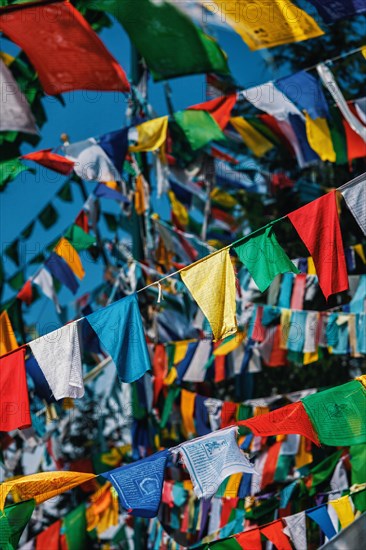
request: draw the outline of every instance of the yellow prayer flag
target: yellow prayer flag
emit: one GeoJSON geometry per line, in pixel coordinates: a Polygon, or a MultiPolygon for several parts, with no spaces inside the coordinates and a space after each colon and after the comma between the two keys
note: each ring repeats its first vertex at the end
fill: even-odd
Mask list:
{"type": "Polygon", "coordinates": [[[280,348],[283,349],[287,349],[287,343],[290,327],[291,317],[292,313],[290,309],[282,309],[281,311],[280,324],[281,331],[280,348]]]}
{"type": "Polygon", "coordinates": [[[306,440],[305,436],[301,435],[300,438],[299,448],[297,453],[295,457],[295,465],[296,469],[298,469],[305,465],[310,464],[313,460],[313,458],[312,453],[307,451],[306,448],[307,443],[306,440]]]}
{"type": "Polygon", "coordinates": [[[7,495],[11,490],[17,497],[18,501],[22,501],[34,499],[37,504],[41,503],[55,496],[65,492],[85,482],[97,477],[95,474],[64,471],[57,471],[55,472],[44,472],[22,477],[8,481],[3,482],[0,486],[0,510],[4,511],[5,502],[7,495]]]}
{"type": "Polygon", "coordinates": [[[224,497],[231,498],[236,498],[238,493],[239,488],[242,478],[242,473],[236,473],[238,474],[231,475],[225,489],[224,496],[224,497]]]}
{"type": "Polygon", "coordinates": [[[19,347],[17,342],[11,322],[9,317],[7,311],[3,311],[0,315],[0,355],[3,355],[19,347]]]}
{"type": "Polygon", "coordinates": [[[168,194],[171,206],[172,211],[181,226],[185,228],[188,224],[189,220],[189,217],[188,212],[184,205],[177,199],[175,195],[172,191],[168,191],[168,194]]]}
{"type": "Polygon", "coordinates": [[[307,274],[310,275],[317,275],[315,266],[313,258],[311,257],[312,256],[308,257],[308,263],[307,274]]]}
{"type": "Polygon", "coordinates": [[[360,376],[355,378],[355,380],[358,380],[366,389],[366,375],[362,375],[360,376]]]}
{"type": "Polygon", "coordinates": [[[258,0],[214,0],[209,2],[204,0],[200,0],[206,8],[220,15],[221,19],[227,22],[242,38],[248,45],[251,50],[256,50],[309,39],[325,34],[313,18],[295,5],[289,0],[273,0],[269,2],[258,0]]]}
{"type": "Polygon", "coordinates": [[[364,250],[362,244],[357,244],[353,246],[353,248],[355,252],[361,259],[364,264],[366,264],[366,258],[364,250]]]}
{"type": "Polygon", "coordinates": [[[173,364],[176,365],[182,361],[185,357],[188,349],[189,344],[195,340],[181,340],[183,341],[178,341],[174,343],[175,348],[174,351],[173,364]]]}
{"type": "Polygon", "coordinates": [[[195,400],[196,394],[183,389],[181,391],[181,413],[184,431],[187,438],[195,435],[196,431],[194,421],[194,414],[195,400]]]}
{"type": "Polygon", "coordinates": [[[168,127],[168,115],[163,117],[157,118],[146,122],[136,127],[138,134],[138,140],[136,145],[128,147],[130,152],[142,152],[153,151],[161,147],[166,140],[168,127]]]}
{"type": "Polygon", "coordinates": [[[326,118],[320,118],[312,119],[305,111],[306,123],[306,133],[309,144],[311,147],[319,156],[324,161],[336,162],[336,153],[334,149],[330,131],[326,118]]]}
{"type": "Polygon", "coordinates": [[[115,491],[111,488],[111,484],[108,482],[91,497],[92,504],[86,511],[87,531],[97,530],[98,535],[102,534],[109,528],[118,524],[118,512],[119,506],[118,501],[118,497],[115,491]]]}
{"type": "Polygon", "coordinates": [[[59,256],[63,258],[75,275],[80,279],[81,279],[85,276],[85,272],[78,253],[68,240],[66,238],[62,237],[54,249],[54,250],[59,256]]]}
{"type": "Polygon", "coordinates": [[[0,58],[4,63],[5,65],[9,67],[14,60],[15,59],[14,56],[7,54],[9,53],[4,52],[0,52],[0,58]]]}
{"type": "Polygon", "coordinates": [[[236,312],[236,303],[235,298],[236,294],[235,277],[234,271],[228,249],[225,249],[183,270],[180,275],[185,284],[210,324],[215,340],[221,340],[237,331],[236,312]]]}
{"type": "Polygon", "coordinates": [[[145,213],[147,209],[147,203],[145,194],[144,183],[142,175],[140,175],[142,174],[138,175],[136,179],[135,190],[135,199],[134,203],[136,212],[139,216],[145,213]]]}
{"type": "Polygon", "coordinates": [[[310,364],[314,362],[318,361],[319,357],[318,351],[314,351],[316,352],[304,352],[303,359],[303,364],[305,365],[310,364]]]}
{"type": "Polygon", "coordinates": [[[164,380],[164,385],[172,385],[176,379],[178,375],[177,371],[175,367],[172,367],[168,374],[164,380]]]}
{"type": "Polygon", "coordinates": [[[212,190],[211,195],[211,197],[213,201],[220,203],[220,205],[226,208],[230,209],[236,206],[238,203],[237,199],[233,197],[233,196],[217,187],[216,187],[212,190]]]}
{"type": "Polygon", "coordinates": [[[258,157],[261,157],[275,146],[268,140],[249,123],[242,117],[238,116],[239,117],[231,117],[230,122],[238,133],[239,133],[246,146],[258,157]]]}
{"type": "Polygon", "coordinates": [[[243,332],[239,332],[234,336],[236,337],[231,338],[226,341],[225,341],[218,347],[213,351],[213,355],[216,356],[225,356],[227,355],[239,347],[242,343],[245,337],[245,333],[243,332]]]}
{"type": "Polygon", "coordinates": [[[354,514],[349,495],[346,495],[341,498],[329,501],[329,502],[335,510],[341,524],[342,529],[346,528],[349,525],[354,521],[354,514]]]}

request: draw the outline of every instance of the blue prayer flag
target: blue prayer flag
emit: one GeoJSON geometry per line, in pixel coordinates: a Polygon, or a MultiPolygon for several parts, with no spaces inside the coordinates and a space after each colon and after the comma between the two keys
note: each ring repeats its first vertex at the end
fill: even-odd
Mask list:
{"type": "Polygon", "coordinates": [[[119,201],[120,202],[129,203],[130,201],[121,193],[120,192],[113,189],[102,183],[99,183],[94,190],[93,193],[96,197],[101,198],[105,198],[119,201]]]}
{"type": "Polygon", "coordinates": [[[98,143],[99,145],[104,151],[112,161],[115,166],[120,173],[122,172],[123,168],[124,161],[127,153],[128,147],[128,132],[129,128],[130,127],[110,132],[103,135],[99,138],[98,143]]]}
{"type": "Polygon", "coordinates": [[[307,136],[306,131],[305,123],[299,115],[289,114],[289,120],[291,125],[297,138],[301,151],[303,159],[305,164],[314,163],[312,162],[320,161],[319,155],[310,147],[307,136]]]}
{"type": "Polygon", "coordinates": [[[327,538],[330,539],[337,534],[336,532],[328,512],[325,504],[320,506],[306,511],[306,514],[313,520],[317,523],[327,538]]]}
{"type": "Polygon", "coordinates": [[[26,361],[26,372],[31,378],[34,384],[35,388],[35,393],[42,399],[46,400],[47,403],[52,403],[56,402],[51,389],[35,357],[32,354],[26,361]]]}
{"type": "Polygon", "coordinates": [[[140,378],[151,368],[149,355],[148,351],[136,294],[133,294],[87,316],[86,318],[115,363],[119,378],[123,382],[131,383],[140,378]]]}
{"type": "Polygon", "coordinates": [[[290,76],[279,79],[276,83],[276,87],[297,106],[301,110],[306,110],[312,119],[329,117],[329,108],[324,94],[322,89],[322,85],[319,79],[304,71],[301,71],[290,76]]]}
{"type": "Polygon", "coordinates": [[[73,272],[66,262],[57,254],[53,251],[44,263],[45,266],[51,274],[53,276],[61,283],[66,286],[74,295],[79,287],[79,283],[76,278],[73,272]]]}
{"type": "Polygon", "coordinates": [[[112,483],[118,494],[122,505],[127,511],[133,515],[148,518],[156,517],[160,504],[166,463],[169,454],[169,450],[165,450],[131,464],[126,465],[102,474],[107,479],[112,483]]]}
{"type": "Polygon", "coordinates": [[[364,13],[366,10],[366,0],[309,0],[316,8],[326,23],[331,23],[341,19],[364,13]]]}
{"type": "Polygon", "coordinates": [[[195,402],[194,417],[194,421],[196,429],[198,436],[202,436],[206,435],[211,432],[209,421],[209,417],[207,408],[204,403],[205,403],[206,398],[200,395],[196,395],[195,402]]]}

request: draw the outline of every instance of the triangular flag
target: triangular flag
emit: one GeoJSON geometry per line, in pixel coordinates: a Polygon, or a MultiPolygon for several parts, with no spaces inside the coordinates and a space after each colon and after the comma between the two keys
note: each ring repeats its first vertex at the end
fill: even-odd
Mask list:
{"type": "Polygon", "coordinates": [[[61,309],[58,300],[54,287],[53,280],[51,275],[45,268],[41,268],[37,275],[33,278],[33,283],[39,286],[44,294],[50,299],[54,302],[57,312],[60,313],[61,309]]]}
{"type": "Polygon", "coordinates": [[[328,512],[327,510],[327,506],[325,504],[306,511],[306,515],[310,517],[314,521],[317,523],[327,538],[330,539],[337,534],[336,532],[328,512]]]}
{"type": "Polygon", "coordinates": [[[0,355],[3,355],[9,352],[18,348],[19,347],[17,342],[11,322],[9,317],[7,311],[3,311],[0,315],[0,355]]]}
{"type": "Polygon", "coordinates": [[[362,231],[366,237],[366,174],[363,174],[341,187],[340,190],[347,205],[362,231]]]}
{"type": "Polygon", "coordinates": [[[53,252],[47,259],[44,264],[45,266],[52,275],[55,278],[62,284],[66,286],[74,294],[76,293],[79,287],[79,283],[76,278],[73,271],[72,271],[67,263],[60,256],[53,252]]]}
{"type": "Polygon", "coordinates": [[[84,180],[101,182],[116,181],[121,181],[122,177],[110,158],[93,137],[89,139],[63,146],[63,150],[67,158],[74,162],[74,171],[80,178],[84,180]]]}
{"type": "Polygon", "coordinates": [[[28,280],[20,290],[17,295],[17,299],[24,301],[28,306],[32,303],[33,297],[32,285],[31,280],[28,280]]]}
{"type": "Polygon", "coordinates": [[[194,265],[183,270],[180,274],[182,279],[210,324],[215,340],[220,340],[236,332],[237,332],[236,313],[236,305],[235,298],[236,294],[235,277],[234,271],[228,249],[221,251],[194,265]]]}
{"type": "Polygon", "coordinates": [[[308,204],[303,207],[288,214],[288,217],[313,258],[321,289],[326,299],[331,295],[348,289],[348,276],[339,221],[336,199],[336,193],[333,191],[308,204]]]}
{"type": "Polygon", "coordinates": [[[160,504],[164,478],[165,468],[169,453],[169,449],[154,454],[149,457],[131,464],[107,472],[101,475],[111,481],[119,496],[123,508],[130,514],[147,518],[156,517],[160,504]]]}
{"type": "Polygon", "coordinates": [[[77,9],[69,2],[64,1],[55,3],[28,6],[24,5],[12,7],[11,11],[3,10],[0,16],[0,26],[4,34],[19,46],[26,54],[36,71],[46,94],[55,95],[74,90],[97,90],[129,92],[130,88],[125,73],[77,9]],[[41,35],[43,47],[39,47],[39,39],[41,35]],[[24,25],[27,25],[27,33],[24,32],[24,25]]]}
{"type": "Polygon", "coordinates": [[[208,112],[215,120],[222,130],[226,127],[230,119],[231,112],[236,103],[236,94],[232,94],[232,95],[220,97],[209,101],[188,107],[189,110],[202,110],[208,112]]]}
{"type": "Polygon", "coordinates": [[[43,550],[46,548],[49,550],[59,550],[60,546],[60,532],[62,525],[62,521],[61,519],[51,524],[47,529],[46,529],[36,536],[36,546],[35,550],[43,550]]]}
{"type": "Polygon", "coordinates": [[[290,516],[285,517],[284,519],[286,526],[283,531],[291,540],[296,550],[303,550],[307,547],[306,524],[306,515],[304,511],[290,516]]]}
{"type": "Polygon", "coordinates": [[[260,550],[262,549],[260,529],[250,529],[238,535],[235,535],[235,538],[243,550],[260,550]]]}
{"type": "Polygon", "coordinates": [[[41,503],[96,477],[96,475],[69,471],[57,471],[55,472],[44,472],[21,477],[3,482],[0,486],[0,511],[4,510],[5,501],[7,496],[10,491],[14,492],[20,501],[28,500],[33,498],[37,504],[41,503]]]}
{"type": "Polygon", "coordinates": [[[341,528],[344,529],[354,521],[355,517],[352,506],[350,498],[347,494],[341,498],[329,501],[329,503],[335,510],[341,524],[341,528]]]}
{"type": "Polygon", "coordinates": [[[149,355],[148,351],[136,294],[133,294],[87,316],[86,319],[99,337],[103,345],[110,354],[116,366],[119,377],[121,381],[130,383],[142,377],[151,368],[149,355]]]}
{"type": "Polygon", "coordinates": [[[292,550],[292,547],[287,536],[283,533],[283,524],[281,519],[276,521],[265,526],[260,528],[261,534],[265,536],[269,541],[271,541],[277,550],[292,550]]]}
{"type": "Polygon", "coordinates": [[[9,131],[22,132],[30,134],[38,134],[34,117],[26,98],[21,91],[18,86],[10,71],[0,58],[0,99],[1,105],[0,132],[9,131]]]}
{"type": "Polygon", "coordinates": [[[96,243],[96,237],[90,235],[84,230],[75,222],[75,224],[71,225],[66,232],[64,236],[70,243],[75,250],[78,251],[86,250],[96,243]]]}
{"type": "Polygon", "coordinates": [[[76,276],[81,279],[85,276],[85,272],[81,262],[80,256],[68,240],[62,237],[54,249],[55,253],[65,260],[67,264],[76,276]]]}
{"type": "Polygon", "coordinates": [[[131,152],[153,151],[161,147],[166,140],[168,127],[168,116],[153,119],[133,128],[129,132],[129,139],[137,133],[136,145],[130,145],[128,149],[131,152]]]}
{"type": "Polygon", "coordinates": [[[52,152],[52,148],[39,151],[35,152],[24,155],[21,158],[25,160],[31,160],[45,167],[65,175],[69,175],[72,171],[74,166],[74,162],[62,156],[52,152]]]}
{"type": "Polygon", "coordinates": [[[296,267],[290,260],[285,252],[279,244],[273,229],[274,228],[270,226],[257,232],[251,237],[243,239],[243,244],[238,244],[233,247],[240,260],[247,268],[251,274],[260,291],[264,292],[278,274],[282,274],[287,272],[300,273],[296,267]]]}
{"type": "Polygon", "coordinates": [[[174,113],[174,119],[183,132],[191,147],[194,151],[202,148],[211,142],[217,140],[217,141],[226,140],[225,136],[220,127],[214,119],[209,113],[204,111],[185,110],[174,113]]]}

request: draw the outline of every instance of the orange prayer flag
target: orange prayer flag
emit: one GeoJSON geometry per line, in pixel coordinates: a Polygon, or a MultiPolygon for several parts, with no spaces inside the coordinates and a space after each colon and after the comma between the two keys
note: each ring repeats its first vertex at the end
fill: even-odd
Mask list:
{"type": "Polygon", "coordinates": [[[81,262],[80,257],[78,253],[68,240],[62,237],[56,246],[54,250],[59,256],[63,258],[75,275],[81,280],[85,275],[85,271],[81,262]]]}
{"type": "Polygon", "coordinates": [[[9,317],[7,311],[3,311],[0,315],[0,355],[3,355],[19,347],[17,342],[11,322],[9,317]]]}

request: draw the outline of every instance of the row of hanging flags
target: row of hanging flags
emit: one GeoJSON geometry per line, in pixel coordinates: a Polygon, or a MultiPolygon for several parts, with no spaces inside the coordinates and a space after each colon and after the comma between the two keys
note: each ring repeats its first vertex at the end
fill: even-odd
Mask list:
{"type": "MultiPolygon", "coordinates": [[[[47,334],[27,344],[36,360],[56,400],[68,397],[81,397],[84,393],[79,333],[85,323],[112,357],[121,381],[132,382],[142,377],[151,367],[144,330],[136,294],[132,294],[79,320],[71,322],[53,333],[47,334]]],[[[236,305],[236,285],[234,269],[230,254],[231,248],[251,274],[260,291],[264,292],[278,274],[298,271],[279,244],[275,234],[277,220],[237,242],[202,259],[180,270],[181,278],[210,325],[215,341],[221,340],[237,332],[236,305]],[[212,292],[212,280],[216,281],[215,292],[212,292]]],[[[348,278],[338,217],[336,190],[291,213],[288,217],[312,256],[321,289],[326,299],[331,295],[348,289],[348,278]]],[[[282,311],[283,323],[270,331],[263,340],[261,309],[257,308],[253,326],[248,335],[262,345],[262,354],[271,354],[274,342],[290,351],[316,355],[319,342],[335,348],[339,354],[348,351],[348,334],[352,332],[350,343],[354,353],[362,353],[365,344],[363,335],[364,317],[331,315],[326,327],[318,321],[316,313],[293,312],[290,318],[287,310],[282,311]]],[[[29,410],[26,422],[23,417],[28,401],[25,370],[25,345],[19,348],[6,311],[1,314],[1,353],[10,353],[1,358],[2,370],[8,373],[2,380],[1,389],[5,402],[22,404],[16,414],[3,415],[2,427],[4,431],[29,424],[29,410]],[[16,369],[22,384],[15,384],[13,374],[16,369]]],[[[56,246],[47,266],[60,265],[75,277],[83,278],[84,272],[78,252],[63,236],[56,246]]],[[[362,230],[366,232],[364,175],[341,188],[341,193],[362,230]]],[[[47,289],[46,295],[54,299],[51,273],[43,267],[37,275],[41,289],[47,289]]],[[[199,377],[206,375],[202,361],[199,377]]]]}
{"type": "MultiPolygon", "coordinates": [[[[6,519],[16,512],[21,513],[23,520],[19,535],[30,517],[35,505],[96,478],[106,479],[113,485],[123,509],[129,514],[140,517],[151,518],[157,515],[161,503],[174,507],[174,483],[163,483],[169,466],[183,464],[191,480],[194,494],[206,509],[205,523],[211,506],[211,529],[215,532],[210,540],[217,537],[217,528],[226,525],[218,535],[224,537],[243,531],[243,518],[255,520],[278,508],[284,511],[283,517],[292,516],[288,512],[288,504],[304,483],[310,495],[315,495],[324,482],[330,479],[333,493],[328,502],[300,512],[301,525],[300,532],[306,537],[306,516],[315,521],[329,539],[338,532],[328,514],[333,507],[342,529],[355,519],[354,505],[357,510],[364,511],[364,499],[353,500],[353,494],[366,487],[358,483],[360,476],[352,469],[352,486],[350,490],[345,469],[346,456],[341,449],[305,473],[303,480],[298,479],[285,486],[280,493],[261,494],[263,488],[268,489],[276,478],[285,482],[290,460],[297,456],[297,467],[301,468],[310,462],[306,442],[308,439],[317,445],[350,446],[351,458],[355,466],[366,441],[365,405],[366,401],[365,375],[350,382],[316,393],[309,392],[301,400],[245,420],[228,422],[229,426],[161,451],[139,461],[109,470],[99,475],[68,471],[45,472],[8,480],[0,485],[0,507],[6,519]],[[249,450],[253,433],[256,437],[255,446],[265,446],[264,437],[289,434],[286,438],[280,437],[253,461],[241,449],[249,450]],[[245,514],[240,514],[234,524],[227,523],[232,510],[236,507],[238,500],[254,494],[258,497],[247,502],[245,514]],[[216,499],[210,502],[221,486],[221,497],[230,498],[230,505],[216,499]],[[5,508],[6,498],[10,491],[18,504],[5,508]],[[251,430],[238,438],[238,427],[251,430]],[[298,436],[291,438],[291,434],[302,434],[302,444],[298,436]],[[228,479],[227,484],[220,486],[228,479]]],[[[107,484],[92,499],[86,514],[89,530],[95,529],[101,511],[108,509],[114,525],[118,514],[115,497],[107,484]]],[[[256,533],[250,531],[257,541],[255,548],[259,548],[260,533],[272,540],[277,548],[283,548],[272,537],[272,528],[261,526],[256,533]]],[[[279,537],[285,524],[279,519],[273,527],[279,537]]],[[[286,531],[297,549],[295,532],[286,531]]]]}
{"type": "MultiPolygon", "coordinates": [[[[72,170],[85,180],[96,180],[100,182],[121,181],[123,162],[128,150],[134,153],[160,150],[160,161],[165,165],[173,160],[163,152],[169,152],[167,144],[180,139],[176,131],[177,126],[184,136],[186,143],[192,151],[200,150],[214,141],[225,143],[228,139],[241,140],[259,158],[277,146],[296,158],[300,168],[322,161],[328,161],[340,164],[365,156],[366,125],[365,105],[362,99],[351,102],[346,101],[328,65],[324,62],[317,65],[317,77],[305,71],[227,96],[220,97],[176,113],[170,117],[166,116],[150,120],[136,127],[109,133],[97,139],[92,138],[63,147],[64,157],[50,149],[23,155],[22,160],[31,160],[64,174],[69,174],[72,170]],[[265,114],[248,116],[232,115],[232,110],[240,107],[240,102],[243,98],[265,114]],[[335,104],[331,104],[324,95],[322,84],[335,104]]],[[[13,113],[24,108],[24,101],[15,104],[16,94],[5,102],[9,115],[9,123],[3,122],[2,130],[25,131],[20,124],[16,125],[13,113]]],[[[27,168],[19,158],[4,162],[3,168],[4,182],[27,168]]],[[[7,85],[11,88],[15,85],[9,81],[7,85]]]]}

